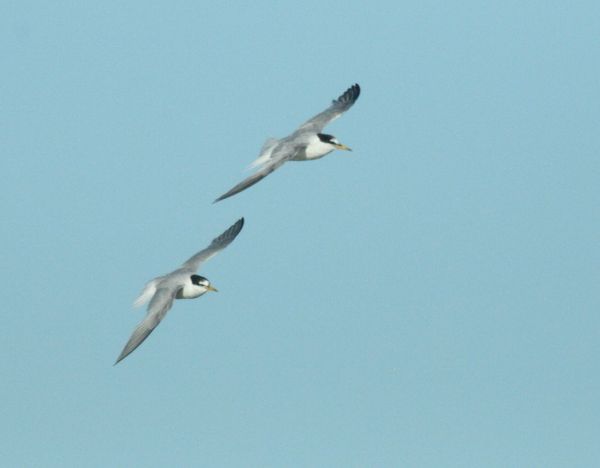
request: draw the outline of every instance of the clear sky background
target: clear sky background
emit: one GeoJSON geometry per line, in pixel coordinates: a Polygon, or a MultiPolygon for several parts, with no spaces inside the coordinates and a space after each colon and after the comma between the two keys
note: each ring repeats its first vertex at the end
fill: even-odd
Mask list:
{"type": "Polygon", "coordinates": [[[18,0],[0,4],[0,164],[2,324],[0,331],[1,465],[8,466],[439,467],[594,466],[600,458],[600,216],[600,9],[597,2],[502,1],[326,2],[35,2],[18,0]],[[116,367],[111,366],[144,312],[130,307],[145,281],[173,269],[243,215],[247,223],[236,241],[201,270],[221,291],[193,301],[179,301],[148,341],[116,367]],[[265,138],[285,136],[357,81],[363,92],[354,107],[326,130],[354,149],[313,162],[288,164],[246,192],[213,206],[210,202],[244,177],[244,167],[255,158],[265,138]]]}

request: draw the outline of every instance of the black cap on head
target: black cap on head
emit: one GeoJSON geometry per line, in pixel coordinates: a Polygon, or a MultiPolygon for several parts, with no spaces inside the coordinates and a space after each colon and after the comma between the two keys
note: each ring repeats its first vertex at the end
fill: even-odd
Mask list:
{"type": "Polygon", "coordinates": [[[320,133],[317,134],[317,135],[322,142],[329,143],[332,139],[336,138],[332,135],[320,133]]]}
{"type": "Polygon", "coordinates": [[[192,274],[191,277],[192,284],[199,285],[202,283],[204,284],[209,283],[208,279],[202,276],[196,274],[192,274]]]}

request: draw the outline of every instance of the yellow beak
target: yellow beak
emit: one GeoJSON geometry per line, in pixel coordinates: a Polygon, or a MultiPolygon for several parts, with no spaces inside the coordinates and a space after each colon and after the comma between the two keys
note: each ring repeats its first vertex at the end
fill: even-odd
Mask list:
{"type": "Polygon", "coordinates": [[[351,151],[353,150],[349,147],[343,144],[339,144],[335,145],[337,149],[349,151],[351,151]]]}
{"type": "Polygon", "coordinates": [[[218,290],[214,287],[212,285],[208,285],[207,288],[208,291],[218,292],[218,290]]]}

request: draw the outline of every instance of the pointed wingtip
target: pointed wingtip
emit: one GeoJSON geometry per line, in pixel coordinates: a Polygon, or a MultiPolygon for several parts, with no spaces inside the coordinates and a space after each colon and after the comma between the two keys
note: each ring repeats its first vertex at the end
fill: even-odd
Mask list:
{"type": "Polygon", "coordinates": [[[135,348],[126,353],[122,352],[114,363],[113,366],[113,367],[120,363],[123,360],[133,352],[133,351],[135,348]]]}
{"type": "Polygon", "coordinates": [[[244,225],[245,221],[244,217],[241,217],[230,227],[230,231],[235,233],[235,236],[240,233],[244,225]]]}
{"type": "Polygon", "coordinates": [[[123,352],[126,350],[124,349],[118,357],[116,361],[114,362],[113,367],[117,365],[119,363],[130,354],[133,350],[132,350],[127,353],[123,352]]]}
{"type": "Polygon", "coordinates": [[[215,204],[229,197],[227,196],[229,195],[225,194],[223,195],[222,195],[213,201],[212,204],[215,204]]]}
{"type": "Polygon", "coordinates": [[[336,99],[331,102],[335,103],[344,103],[348,102],[352,104],[357,100],[360,95],[361,91],[360,85],[357,83],[352,84],[345,92],[336,99]]]}
{"type": "Polygon", "coordinates": [[[232,197],[232,196],[237,194],[240,191],[235,191],[232,189],[219,197],[213,201],[213,204],[217,203],[228,198],[232,197]]]}

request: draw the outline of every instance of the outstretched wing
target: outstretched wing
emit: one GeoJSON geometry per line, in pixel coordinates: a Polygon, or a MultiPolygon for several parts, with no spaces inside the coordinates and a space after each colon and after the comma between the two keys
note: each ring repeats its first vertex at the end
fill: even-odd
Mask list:
{"type": "Polygon", "coordinates": [[[353,105],[360,95],[360,87],[358,84],[354,84],[335,100],[333,100],[331,105],[324,111],[318,114],[307,121],[298,128],[297,132],[310,130],[316,133],[321,132],[324,127],[347,111],[353,105]]]}
{"type": "Polygon", "coordinates": [[[232,196],[250,187],[258,182],[274,171],[287,161],[287,159],[278,159],[262,167],[256,172],[239,183],[227,192],[216,199],[213,203],[215,203],[232,196]]]}
{"type": "Polygon", "coordinates": [[[115,365],[126,357],[136,349],[150,334],[158,325],[172,306],[175,296],[180,288],[175,289],[167,288],[159,288],[156,292],[149,305],[146,317],[140,323],[136,328],[116,361],[115,365]]]}
{"type": "Polygon", "coordinates": [[[181,268],[195,272],[199,268],[200,264],[207,260],[228,246],[237,236],[240,232],[244,224],[244,218],[241,218],[220,235],[214,239],[208,247],[194,255],[183,264],[181,268]]]}

